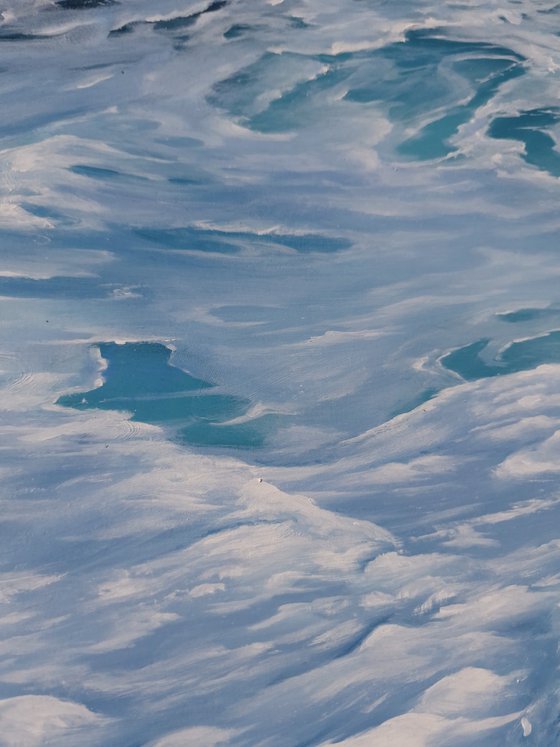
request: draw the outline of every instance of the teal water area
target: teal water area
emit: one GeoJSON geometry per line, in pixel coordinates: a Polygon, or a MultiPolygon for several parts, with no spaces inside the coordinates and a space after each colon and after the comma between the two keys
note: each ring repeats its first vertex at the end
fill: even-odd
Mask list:
{"type": "Polygon", "coordinates": [[[375,104],[385,109],[391,120],[408,126],[430,119],[413,136],[397,145],[399,154],[419,161],[445,157],[456,149],[449,141],[462,125],[469,121],[477,109],[488,103],[502,85],[525,72],[523,56],[504,46],[446,38],[446,29],[409,30],[403,40],[378,49],[327,55],[308,56],[266,52],[259,60],[216,84],[208,99],[211,104],[227,111],[255,131],[270,133],[294,130],[316,121],[319,107],[323,107],[330,94],[344,93],[344,100],[358,104],[375,104]],[[323,64],[321,72],[299,81],[259,111],[255,111],[262,93],[273,85],[279,69],[288,65],[288,57],[290,65],[300,66],[302,74],[311,62],[323,64]]]}
{"type": "Polygon", "coordinates": [[[107,365],[102,386],[91,390],[64,395],[57,400],[57,404],[78,409],[98,409],[128,411],[133,420],[172,428],[174,439],[188,444],[243,448],[252,448],[263,445],[265,417],[258,421],[227,425],[227,421],[238,418],[246,413],[250,403],[245,399],[230,395],[211,392],[214,387],[212,383],[194,377],[170,363],[171,350],[162,344],[145,342],[119,344],[111,342],[98,345],[100,353],[107,365]]]}
{"type": "Polygon", "coordinates": [[[508,312],[504,312],[496,315],[500,320],[510,323],[520,323],[538,320],[543,320],[560,317],[560,307],[556,306],[547,306],[549,307],[533,308],[523,308],[508,312]]]}
{"type": "MultiPolygon", "coordinates": [[[[449,47],[448,53],[455,55],[469,51],[482,56],[466,59],[458,58],[453,61],[452,70],[471,84],[474,90],[473,95],[464,103],[448,108],[444,116],[438,118],[426,125],[416,135],[400,144],[398,151],[402,154],[421,160],[442,158],[457,150],[448,140],[457,133],[460,127],[470,121],[477,109],[487,104],[505,83],[524,74],[522,58],[507,49],[485,45],[476,45],[454,42],[449,47]],[[461,47],[472,47],[479,46],[478,50],[461,50],[461,47]]],[[[437,53],[437,45],[445,44],[446,40],[429,40],[437,53]]]]}
{"type": "Polygon", "coordinates": [[[545,130],[557,124],[560,119],[560,110],[556,108],[527,110],[513,117],[501,117],[494,119],[490,126],[489,131],[490,136],[496,139],[506,139],[518,141],[524,143],[524,152],[523,157],[526,162],[556,177],[560,177],[560,154],[556,149],[556,142],[545,130]]]}
{"type": "Polygon", "coordinates": [[[478,108],[486,104],[504,83],[523,74],[523,57],[509,48],[485,43],[467,42],[445,38],[443,30],[439,36],[436,31],[414,30],[406,33],[405,41],[393,44],[379,51],[388,73],[384,76],[374,76],[359,87],[351,89],[345,97],[349,100],[362,103],[376,102],[388,104],[390,120],[407,124],[443,109],[446,113],[424,125],[415,135],[401,143],[397,149],[400,154],[419,160],[426,160],[445,157],[456,149],[448,142],[462,125],[468,122],[478,108]],[[465,102],[456,103],[469,90],[471,94],[465,102]],[[463,90],[456,84],[462,80],[465,86],[463,90]]]}
{"type": "Polygon", "coordinates": [[[489,339],[482,339],[453,351],[442,358],[441,362],[445,368],[459,374],[464,380],[472,380],[509,374],[532,369],[542,364],[551,363],[560,363],[560,330],[555,330],[544,335],[512,343],[507,347],[493,360],[485,361],[481,355],[490,343],[489,339]]]}

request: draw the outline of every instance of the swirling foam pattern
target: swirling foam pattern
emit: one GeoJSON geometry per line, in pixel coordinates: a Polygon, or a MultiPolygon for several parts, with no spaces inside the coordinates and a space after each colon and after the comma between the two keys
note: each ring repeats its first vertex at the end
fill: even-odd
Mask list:
{"type": "Polygon", "coordinates": [[[0,9],[0,235],[0,388],[1,566],[0,744],[4,747],[378,746],[405,747],[558,745],[557,643],[560,630],[560,309],[558,264],[560,7],[551,0],[439,2],[428,0],[5,0],[0,9]]]}

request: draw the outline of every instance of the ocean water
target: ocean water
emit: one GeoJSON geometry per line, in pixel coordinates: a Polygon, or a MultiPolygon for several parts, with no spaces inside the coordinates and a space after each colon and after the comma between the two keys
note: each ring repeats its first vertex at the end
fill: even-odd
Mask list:
{"type": "Polygon", "coordinates": [[[558,662],[560,623],[560,148],[560,6],[551,0],[472,0],[468,2],[332,0],[5,0],[0,9],[0,470],[2,503],[0,545],[0,747],[61,747],[482,747],[560,744],[558,662]]]}

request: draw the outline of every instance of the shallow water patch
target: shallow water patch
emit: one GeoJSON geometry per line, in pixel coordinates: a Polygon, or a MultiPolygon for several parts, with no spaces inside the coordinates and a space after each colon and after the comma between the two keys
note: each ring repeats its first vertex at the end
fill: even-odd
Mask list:
{"type": "MultiPolygon", "coordinates": [[[[380,48],[333,54],[301,55],[265,52],[259,60],[214,85],[208,101],[227,112],[255,131],[267,133],[287,132],[319,122],[339,109],[341,101],[363,104],[376,104],[386,110],[391,121],[409,127],[419,123],[419,130],[395,147],[399,153],[419,161],[444,157],[456,150],[449,141],[480,107],[484,106],[506,82],[525,73],[524,57],[511,49],[497,44],[449,39],[446,29],[416,29],[407,32],[403,41],[395,42],[380,48]],[[280,94],[263,106],[269,90],[280,90],[280,94]]],[[[232,27],[231,38],[243,33],[241,27],[232,27]]]]}
{"type": "Polygon", "coordinates": [[[324,90],[328,89],[332,82],[331,75],[321,60],[314,56],[284,52],[280,53],[267,51],[256,61],[237,71],[232,75],[215,83],[207,99],[210,104],[225,111],[249,128],[257,131],[270,133],[287,131],[295,127],[310,105],[317,86],[324,90]],[[270,101],[269,91],[277,91],[281,92],[277,97],[270,101]]]}
{"type": "Polygon", "coordinates": [[[556,177],[560,177],[560,154],[556,149],[555,140],[544,130],[557,124],[560,120],[560,110],[556,108],[548,109],[534,109],[525,111],[515,116],[495,118],[490,125],[489,134],[492,138],[518,141],[524,143],[524,152],[523,157],[526,162],[556,177]]]}
{"type": "Polygon", "coordinates": [[[560,317],[560,307],[556,306],[548,306],[550,307],[533,308],[529,307],[501,313],[496,315],[500,320],[510,323],[520,323],[560,317]]]}
{"type": "Polygon", "coordinates": [[[481,42],[470,42],[448,39],[441,35],[435,35],[436,31],[415,30],[407,33],[404,41],[387,46],[378,53],[382,60],[384,75],[377,76],[348,92],[346,99],[360,103],[377,102],[388,105],[390,118],[395,122],[410,123],[416,119],[443,110],[443,114],[425,125],[420,130],[397,147],[398,153],[419,160],[426,160],[445,157],[456,150],[449,141],[458,131],[461,126],[470,120],[478,108],[488,103],[502,85],[524,73],[523,57],[508,48],[481,42]],[[466,94],[468,98],[464,102],[458,103],[466,94]]]}
{"type": "Polygon", "coordinates": [[[493,359],[485,361],[481,355],[491,341],[485,338],[455,350],[441,358],[442,365],[447,369],[459,374],[464,380],[474,380],[482,378],[504,375],[532,369],[542,364],[553,363],[560,363],[560,330],[554,330],[544,335],[514,342],[510,344],[493,359]]]}
{"type": "Polygon", "coordinates": [[[103,373],[103,384],[91,390],[64,395],[57,400],[57,404],[82,410],[89,409],[117,410],[130,412],[132,420],[168,427],[175,441],[199,445],[246,448],[260,446],[264,441],[265,419],[235,423],[228,422],[246,415],[250,402],[243,398],[217,392],[207,391],[215,388],[214,384],[195,377],[170,363],[171,350],[162,344],[145,342],[118,344],[114,342],[99,344],[99,351],[107,366],[103,373]]]}

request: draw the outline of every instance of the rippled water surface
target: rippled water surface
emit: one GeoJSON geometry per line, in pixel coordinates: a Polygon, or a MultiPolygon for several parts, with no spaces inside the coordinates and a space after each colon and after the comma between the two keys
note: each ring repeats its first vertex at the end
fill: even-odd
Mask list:
{"type": "Polygon", "coordinates": [[[255,0],[6,0],[0,8],[0,388],[1,568],[0,747],[190,747],[235,746],[458,747],[560,743],[557,645],[560,628],[560,444],[559,149],[560,6],[548,1],[255,0]]]}

